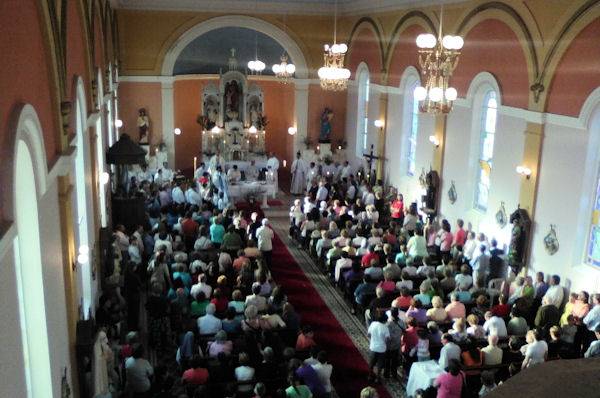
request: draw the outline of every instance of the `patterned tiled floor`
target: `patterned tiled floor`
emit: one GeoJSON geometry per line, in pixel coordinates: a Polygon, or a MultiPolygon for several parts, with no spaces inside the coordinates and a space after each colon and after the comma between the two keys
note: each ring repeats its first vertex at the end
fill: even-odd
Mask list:
{"type": "MultiPolygon", "coordinates": [[[[330,309],[360,352],[367,362],[368,361],[369,349],[369,342],[365,325],[358,319],[355,315],[351,314],[351,309],[340,293],[330,282],[327,276],[323,274],[310,256],[305,250],[299,249],[296,243],[288,238],[289,218],[285,205],[280,207],[274,207],[265,210],[265,214],[269,219],[274,230],[286,245],[288,249],[301,268],[320,294],[322,299],[330,309]]],[[[405,397],[405,391],[401,384],[395,381],[386,381],[385,385],[392,397],[405,397]]],[[[291,203],[291,198],[283,198],[283,203],[291,203]]]]}

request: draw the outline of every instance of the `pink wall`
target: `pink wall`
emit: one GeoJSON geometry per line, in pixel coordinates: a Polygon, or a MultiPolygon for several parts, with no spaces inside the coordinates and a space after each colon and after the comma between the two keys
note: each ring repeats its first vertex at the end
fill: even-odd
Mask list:
{"type": "Polygon", "coordinates": [[[482,71],[487,71],[494,75],[502,92],[502,104],[510,106],[527,109],[529,93],[528,67],[525,56],[524,50],[516,35],[509,26],[498,20],[489,19],[481,22],[471,29],[464,38],[464,45],[458,65],[450,82],[458,91],[459,97],[465,97],[473,78],[482,71]]]}
{"type": "Polygon", "coordinates": [[[408,66],[413,66],[418,68],[418,56],[416,43],[415,41],[417,36],[425,31],[420,25],[412,25],[407,28],[400,34],[396,43],[392,51],[392,57],[389,68],[388,86],[399,87],[402,75],[408,66]]]}
{"type": "MultiPolygon", "coordinates": [[[[350,71],[354,74],[360,62],[365,62],[369,68],[371,82],[377,84],[381,83],[381,72],[383,68],[381,60],[381,54],[379,41],[375,33],[369,28],[365,26],[360,28],[349,45],[350,47],[346,64],[350,71]]],[[[354,79],[357,77],[353,76],[350,78],[354,79]]]]}
{"type": "Polygon", "coordinates": [[[175,168],[183,170],[187,170],[190,176],[193,166],[193,156],[201,157],[201,143],[202,139],[200,127],[196,121],[201,109],[201,96],[202,90],[209,81],[201,80],[182,80],[174,82],[174,119],[175,127],[182,129],[182,134],[175,137],[175,168]]]}
{"type": "Polygon", "coordinates": [[[577,117],[585,101],[594,89],[600,86],[600,19],[596,19],[577,35],[563,56],[557,68],[548,91],[547,112],[577,117]]]}
{"type": "Polygon", "coordinates": [[[138,114],[138,109],[145,108],[150,119],[151,131],[150,138],[151,144],[155,145],[161,142],[162,138],[162,106],[161,83],[119,82],[119,117],[124,123],[121,131],[129,134],[135,142],[138,140],[138,132],[136,123],[138,114]]]}

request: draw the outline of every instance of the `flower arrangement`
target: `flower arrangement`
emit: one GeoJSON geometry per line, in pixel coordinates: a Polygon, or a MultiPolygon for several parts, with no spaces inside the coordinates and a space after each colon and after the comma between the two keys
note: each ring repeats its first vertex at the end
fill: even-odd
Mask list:
{"type": "Polygon", "coordinates": [[[207,116],[199,114],[196,120],[196,121],[200,126],[202,130],[211,130],[215,125],[215,123],[210,120],[207,116]]]}

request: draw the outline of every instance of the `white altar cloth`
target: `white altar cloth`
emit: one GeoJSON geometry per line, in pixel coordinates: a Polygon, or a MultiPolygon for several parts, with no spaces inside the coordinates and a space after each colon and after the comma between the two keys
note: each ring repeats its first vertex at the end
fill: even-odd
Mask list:
{"type": "Polygon", "coordinates": [[[252,182],[241,182],[234,184],[229,184],[228,191],[229,195],[233,202],[244,199],[245,196],[253,192],[257,193],[257,197],[261,198],[261,208],[268,208],[267,199],[269,195],[273,198],[275,198],[277,193],[274,184],[270,184],[263,182],[254,181],[252,182]]]}

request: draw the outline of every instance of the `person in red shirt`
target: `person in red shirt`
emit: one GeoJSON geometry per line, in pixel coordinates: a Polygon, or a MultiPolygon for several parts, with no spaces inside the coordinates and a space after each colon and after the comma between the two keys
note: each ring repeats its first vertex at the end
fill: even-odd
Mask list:
{"type": "Polygon", "coordinates": [[[510,306],[507,302],[507,298],[503,293],[499,298],[499,304],[495,305],[491,309],[492,314],[501,318],[507,318],[510,313],[510,306]]]}
{"type": "Polygon", "coordinates": [[[417,331],[418,331],[417,323],[416,319],[412,317],[408,317],[407,323],[408,327],[402,336],[402,352],[407,355],[412,349],[414,347],[417,345],[418,339],[417,331]]]}
{"type": "Polygon", "coordinates": [[[182,234],[184,237],[187,249],[190,250],[193,248],[199,226],[197,222],[192,219],[192,212],[188,211],[180,222],[182,234]]]}
{"type": "Polygon", "coordinates": [[[237,255],[238,257],[233,260],[232,266],[236,272],[237,274],[242,269],[243,265],[247,262],[249,262],[249,258],[245,256],[245,252],[244,249],[240,249],[239,251],[238,249],[237,255]]]}
{"type": "Polygon", "coordinates": [[[412,296],[410,295],[410,291],[407,287],[402,287],[400,290],[400,296],[397,297],[392,303],[392,307],[396,307],[405,310],[409,308],[411,304],[412,296]]]}
{"type": "Polygon", "coordinates": [[[368,251],[361,259],[361,264],[363,268],[367,268],[371,266],[372,260],[376,260],[378,264],[379,260],[379,256],[375,251],[375,245],[371,245],[370,247],[369,245],[368,251]]]}
{"type": "Polygon", "coordinates": [[[462,248],[466,242],[467,234],[463,227],[465,222],[461,219],[457,219],[457,224],[458,228],[454,235],[454,240],[452,244],[453,247],[456,247],[457,250],[462,251],[462,248]]]}
{"type": "Polygon", "coordinates": [[[216,288],[213,293],[213,298],[210,302],[215,305],[216,313],[219,314],[224,314],[227,309],[228,305],[228,298],[223,295],[221,290],[220,288],[216,288]]]}
{"type": "Polygon", "coordinates": [[[311,326],[305,325],[302,329],[301,333],[298,336],[296,344],[296,351],[307,351],[312,347],[316,346],[316,342],[314,340],[314,332],[311,326]]]}
{"type": "Polygon", "coordinates": [[[208,381],[209,377],[209,373],[206,368],[204,359],[196,355],[192,360],[192,367],[184,372],[182,378],[187,384],[198,385],[205,385],[208,381]]]}
{"type": "Polygon", "coordinates": [[[395,200],[391,203],[390,207],[390,211],[391,217],[394,221],[398,222],[399,226],[403,224],[404,212],[403,196],[402,194],[398,194],[395,200]]]}

